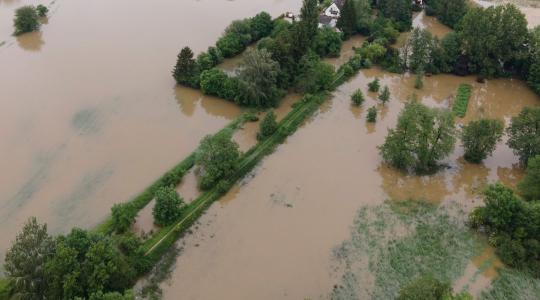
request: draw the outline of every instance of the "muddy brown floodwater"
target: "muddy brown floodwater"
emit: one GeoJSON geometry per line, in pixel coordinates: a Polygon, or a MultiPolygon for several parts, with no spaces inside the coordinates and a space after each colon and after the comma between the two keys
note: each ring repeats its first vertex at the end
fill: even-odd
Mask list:
{"type": "MultiPolygon", "coordinates": [[[[462,77],[443,75],[426,77],[422,91],[414,89],[414,76],[391,74],[374,68],[365,70],[338,89],[320,111],[272,154],[263,161],[249,178],[231,190],[220,202],[215,204],[202,216],[195,232],[181,241],[184,250],[177,260],[171,279],[162,284],[165,299],[249,299],[326,299],[341,275],[332,258],[332,249],[348,237],[351,224],[358,208],[380,204],[387,198],[398,199],[420,198],[436,203],[457,202],[467,210],[479,203],[479,192],[486,183],[499,180],[511,185],[516,183],[523,174],[517,165],[518,160],[502,140],[492,156],[479,165],[472,165],[462,160],[463,149],[458,143],[452,155],[444,161],[449,167],[431,176],[414,176],[403,174],[383,164],[376,147],[384,142],[388,128],[395,126],[398,115],[408,97],[414,93],[425,104],[436,107],[449,107],[460,83],[469,83],[474,87],[466,118],[457,120],[458,126],[480,117],[498,118],[509,124],[510,117],[517,114],[525,106],[540,105],[540,99],[520,81],[505,79],[491,80],[484,84],[476,83],[474,77],[462,77]],[[376,101],[376,94],[367,92],[367,83],[376,77],[380,78],[382,86],[388,85],[392,95],[390,102],[384,107],[376,101]],[[359,108],[351,106],[350,95],[359,87],[367,97],[366,102],[359,108]],[[376,124],[366,124],[366,110],[372,106],[377,106],[379,117],[376,124]]],[[[475,294],[490,284],[493,270],[488,269],[484,275],[486,281],[478,280],[475,294]]],[[[475,272],[490,253],[486,253],[473,261],[467,272],[475,272]]]]}
{"type": "Polygon", "coordinates": [[[28,216],[37,216],[40,221],[47,222],[52,233],[64,232],[73,226],[90,227],[104,219],[113,203],[126,201],[191,152],[203,136],[217,131],[242,111],[237,106],[221,100],[201,95],[198,91],[176,87],[170,73],[180,48],[188,44],[196,53],[215,43],[222,31],[232,20],[252,16],[264,9],[275,16],[284,12],[298,10],[302,0],[188,0],[184,1],[166,0],[149,1],[135,0],[72,0],[66,1],[0,0],[0,42],[7,41],[0,48],[0,154],[0,167],[4,172],[0,186],[0,259],[28,216]],[[35,4],[39,2],[51,6],[50,16],[39,32],[11,37],[14,9],[25,4],[35,4]]]}

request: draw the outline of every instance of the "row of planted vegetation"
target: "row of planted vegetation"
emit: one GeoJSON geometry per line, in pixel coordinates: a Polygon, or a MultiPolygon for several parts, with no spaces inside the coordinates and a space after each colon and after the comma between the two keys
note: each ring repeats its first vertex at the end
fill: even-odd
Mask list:
{"type": "MultiPolygon", "coordinates": [[[[534,46],[540,39],[540,30],[528,31],[523,16],[512,6],[485,9],[469,8],[461,0],[427,1],[427,10],[457,30],[440,41],[426,31],[415,29],[406,45],[399,50],[392,47],[401,31],[410,30],[413,6],[409,0],[380,0],[376,4],[366,0],[348,0],[338,22],[339,32],[326,28],[318,28],[318,17],[321,10],[316,0],[304,0],[299,21],[291,23],[280,18],[274,20],[265,12],[250,18],[232,22],[214,46],[196,56],[189,47],[182,48],[172,74],[178,84],[201,89],[203,93],[257,109],[275,107],[287,92],[292,90],[304,93],[303,97],[279,123],[270,110],[261,122],[256,145],[243,154],[230,136],[246,122],[258,120],[251,112],[243,114],[218,133],[205,137],[195,151],[131,201],[113,206],[111,217],[93,230],[74,229],[66,235],[51,237],[46,228],[34,219],[29,220],[6,255],[5,267],[8,281],[0,286],[0,296],[28,299],[133,299],[131,288],[137,278],[149,272],[162,256],[209,205],[222,196],[301,125],[304,120],[315,112],[331,91],[362,69],[376,64],[392,72],[411,71],[418,74],[419,83],[424,75],[445,72],[461,74],[477,73],[480,79],[513,75],[528,79],[533,88],[540,83],[540,76],[533,66],[540,65],[540,55],[534,46]],[[350,60],[337,69],[323,62],[321,58],[340,55],[342,40],[359,33],[369,38],[350,60]],[[154,199],[154,222],[160,228],[143,239],[130,230],[139,212],[154,199]],[[193,167],[196,172],[201,195],[186,204],[174,188],[193,167]],[[228,74],[217,67],[220,62],[243,52],[243,61],[234,74],[228,74]],[[478,41],[478,28],[484,28],[482,43],[478,41]]],[[[454,126],[453,114],[446,110],[429,108],[411,98],[400,115],[396,128],[391,129],[380,151],[385,161],[398,168],[413,172],[434,172],[444,158],[452,152],[458,133],[454,126]]],[[[517,218],[534,218],[534,202],[527,202],[512,194],[516,216],[510,215],[507,209],[489,208],[489,201],[474,213],[474,223],[494,236],[494,244],[504,251],[509,243],[522,245],[524,255],[516,263],[506,260],[510,265],[525,267],[530,259],[538,263],[538,247],[538,228],[518,226],[517,218]],[[513,228],[493,224],[502,218],[513,224],[513,228]]],[[[506,130],[509,137],[508,143],[529,167],[527,176],[520,185],[520,194],[529,199],[539,199],[538,193],[529,195],[527,186],[540,186],[538,171],[540,108],[525,108],[506,130]]],[[[495,120],[480,120],[469,123],[460,133],[465,150],[465,158],[472,162],[480,162],[492,153],[504,130],[502,122],[495,120]]],[[[370,84],[370,91],[379,92],[378,98],[384,103],[390,100],[390,91],[376,80],[370,84]]],[[[364,98],[360,91],[352,96],[353,103],[362,105],[364,98]]],[[[376,109],[371,107],[368,114],[368,121],[376,121],[376,109]]]]}

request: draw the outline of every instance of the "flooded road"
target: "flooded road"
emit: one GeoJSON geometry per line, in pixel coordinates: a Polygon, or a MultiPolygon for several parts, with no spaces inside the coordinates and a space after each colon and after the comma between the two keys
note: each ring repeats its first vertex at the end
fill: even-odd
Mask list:
{"type": "MultiPolygon", "coordinates": [[[[414,89],[414,76],[390,74],[375,68],[364,71],[339,88],[317,114],[255,169],[254,175],[228,193],[225,199],[213,205],[201,219],[194,234],[182,240],[183,253],[179,256],[171,279],[162,284],[165,299],[175,299],[180,295],[186,299],[326,299],[341,275],[332,257],[332,249],[348,237],[352,220],[360,207],[381,205],[385,199],[421,199],[438,204],[457,203],[467,211],[480,203],[479,194],[487,182],[502,181],[513,186],[524,174],[517,165],[518,159],[502,140],[492,156],[479,165],[469,164],[462,159],[463,150],[458,143],[453,154],[443,162],[449,167],[431,176],[416,176],[404,174],[383,164],[376,147],[382,144],[389,128],[395,126],[397,117],[407,98],[414,93],[425,104],[436,107],[449,107],[460,83],[468,83],[474,87],[466,118],[456,120],[458,126],[480,117],[501,118],[508,126],[511,116],[518,114],[523,106],[540,105],[540,99],[520,81],[506,79],[492,80],[480,85],[473,77],[442,75],[426,77],[422,91],[414,89]],[[378,103],[376,94],[367,92],[367,84],[376,77],[391,90],[391,101],[385,106],[378,103]],[[366,102],[360,107],[351,107],[350,96],[359,87],[366,96],[366,102]],[[378,121],[374,125],[366,122],[367,107],[376,106],[378,110],[378,121]]],[[[476,295],[482,287],[471,287],[476,295]]],[[[471,272],[475,270],[472,261],[471,272]]]]}
{"type": "Polygon", "coordinates": [[[0,41],[7,41],[0,49],[0,104],[2,108],[0,115],[0,166],[4,172],[0,185],[0,258],[26,219],[32,215],[47,223],[52,232],[62,232],[74,226],[90,227],[107,216],[113,203],[126,201],[191,152],[203,136],[217,131],[242,111],[236,105],[211,97],[201,95],[198,91],[176,87],[170,73],[180,48],[188,44],[196,53],[212,45],[232,20],[251,16],[265,9],[274,16],[300,8],[300,0],[175,1],[171,0],[148,1],[58,0],[53,4],[48,22],[38,32],[15,37],[11,37],[13,12],[16,7],[37,1],[15,0],[0,0],[0,41]]]}

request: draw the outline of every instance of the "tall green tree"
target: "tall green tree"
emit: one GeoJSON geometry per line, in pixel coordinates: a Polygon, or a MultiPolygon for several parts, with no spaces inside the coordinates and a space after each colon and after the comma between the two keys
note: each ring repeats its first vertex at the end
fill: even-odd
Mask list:
{"type": "Polygon", "coordinates": [[[306,52],[313,43],[318,29],[318,23],[319,13],[318,9],[317,0],[303,0],[303,4],[300,13],[300,21],[296,23],[293,29],[293,38],[292,53],[295,59],[299,60],[306,52]]]}
{"type": "Polygon", "coordinates": [[[526,175],[523,180],[518,183],[518,188],[520,193],[523,197],[528,200],[540,200],[540,155],[536,155],[528,160],[526,175]]]}
{"type": "Polygon", "coordinates": [[[489,119],[482,119],[470,122],[470,123],[464,127],[461,137],[462,143],[465,150],[464,158],[470,162],[479,163],[494,152],[497,142],[501,140],[503,132],[504,126],[503,122],[499,120],[489,119]]]}
{"type": "Polygon", "coordinates": [[[16,239],[6,254],[4,267],[5,267],[7,277],[10,281],[14,296],[24,299],[32,300],[42,299],[47,289],[48,283],[45,277],[44,267],[46,263],[50,260],[54,253],[54,242],[52,238],[48,233],[46,224],[41,225],[37,221],[35,217],[31,217],[25,224],[21,232],[17,235],[16,239]]]}
{"type": "Polygon", "coordinates": [[[399,116],[396,128],[390,129],[387,136],[384,144],[379,147],[381,155],[385,161],[397,168],[407,170],[411,168],[419,172],[431,171],[437,167],[438,161],[449,155],[453,150],[455,142],[455,131],[453,117],[450,111],[436,108],[430,108],[415,101],[407,103],[399,116]]]}
{"type": "Polygon", "coordinates": [[[440,73],[439,64],[441,53],[440,54],[439,42],[430,32],[424,29],[415,28],[405,44],[400,50],[403,63],[408,69],[415,73],[423,72],[434,73],[440,73]]]}
{"type": "Polygon", "coordinates": [[[225,134],[218,134],[213,136],[209,135],[202,140],[198,151],[196,155],[196,164],[198,168],[199,183],[199,187],[204,190],[207,190],[213,187],[222,179],[226,179],[233,174],[236,170],[238,159],[240,154],[238,148],[238,144],[231,140],[230,136],[225,134]]]}
{"type": "Polygon", "coordinates": [[[357,18],[354,0],[345,0],[343,7],[340,12],[340,16],[337,22],[337,26],[343,33],[345,39],[347,39],[356,32],[357,24],[357,18]]]}
{"type": "Polygon", "coordinates": [[[280,91],[277,86],[277,82],[279,73],[279,64],[272,59],[271,53],[265,49],[257,50],[248,49],[244,55],[238,71],[238,78],[244,82],[244,95],[240,101],[240,104],[261,107],[266,107],[275,106],[280,96],[280,91]]]}
{"type": "Polygon", "coordinates": [[[512,117],[511,124],[507,129],[507,133],[509,137],[507,144],[509,147],[513,149],[514,153],[520,157],[520,161],[525,164],[532,157],[540,154],[540,107],[525,107],[518,116],[512,117]]]}
{"type": "Polygon", "coordinates": [[[529,46],[529,63],[530,67],[529,67],[527,75],[527,83],[536,93],[540,94],[540,26],[536,26],[530,33],[529,46]]]}
{"type": "Polygon", "coordinates": [[[198,85],[198,73],[196,61],[195,62],[193,51],[188,47],[184,47],[180,52],[177,57],[177,62],[173,70],[173,76],[177,83],[180,84],[195,87],[198,85]]]}

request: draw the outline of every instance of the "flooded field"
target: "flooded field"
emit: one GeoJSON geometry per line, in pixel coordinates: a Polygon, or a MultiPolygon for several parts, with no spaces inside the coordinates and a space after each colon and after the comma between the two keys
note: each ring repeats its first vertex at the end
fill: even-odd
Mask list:
{"type": "MultiPolygon", "coordinates": [[[[336,246],[348,239],[358,208],[381,206],[386,199],[400,200],[421,199],[439,205],[456,205],[464,211],[461,216],[480,203],[480,191],[489,182],[501,181],[513,186],[524,174],[517,164],[518,160],[502,140],[492,156],[479,165],[469,164],[462,159],[463,150],[458,143],[453,154],[444,162],[448,167],[432,176],[418,176],[406,175],[383,164],[376,147],[382,144],[389,128],[396,124],[397,117],[408,97],[414,94],[425,104],[437,107],[450,107],[459,83],[468,83],[474,87],[466,118],[456,120],[459,126],[479,117],[497,118],[509,125],[510,117],[517,114],[525,106],[540,105],[540,99],[520,81],[507,79],[490,80],[483,84],[477,83],[474,77],[460,77],[449,75],[438,75],[425,78],[423,90],[414,89],[414,76],[391,74],[375,68],[365,70],[334,92],[331,98],[311,120],[260,164],[252,176],[231,191],[222,201],[213,205],[201,219],[193,234],[182,240],[183,252],[178,258],[172,277],[162,285],[165,299],[174,299],[180,294],[186,299],[324,299],[329,297],[335,284],[341,283],[343,272],[332,253],[336,246]],[[367,84],[376,77],[381,80],[381,86],[388,85],[392,94],[390,102],[384,107],[376,99],[376,94],[367,92],[367,84]],[[351,106],[350,95],[359,87],[367,97],[366,102],[359,108],[351,106]],[[377,124],[366,123],[366,110],[375,105],[379,114],[377,124]]],[[[472,272],[475,278],[456,279],[455,287],[466,287],[476,295],[489,286],[497,263],[490,254],[472,253],[462,259],[463,273],[472,272]],[[491,260],[486,268],[478,266],[487,259],[491,260]]]]}
{"type": "Polygon", "coordinates": [[[201,95],[198,91],[176,87],[170,73],[180,48],[188,44],[196,53],[213,44],[230,21],[251,16],[265,9],[275,16],[299,8],[301,0],[174,1],[170,0],[149,1],[62,0],[39,2],[51,6],[50,16],[41,31],[16,37],[11,36],[14,9],[25,4],[37,4],[39,1],[13,0],[0,0],[0,42],[7,41],[0,49],[1,114],[0,121],[0,167],[6,172],[0,183],[0,258],[15,235],[16,231],[29,216],[37,216],[40,221],[47,222],[52,232],[62,232],[74,226],[92,226],[104,218],[113,204],[127,200],[192,151],[204,135],[216,132],[241,112],[237,106],[215,98],[201,95]]]}

